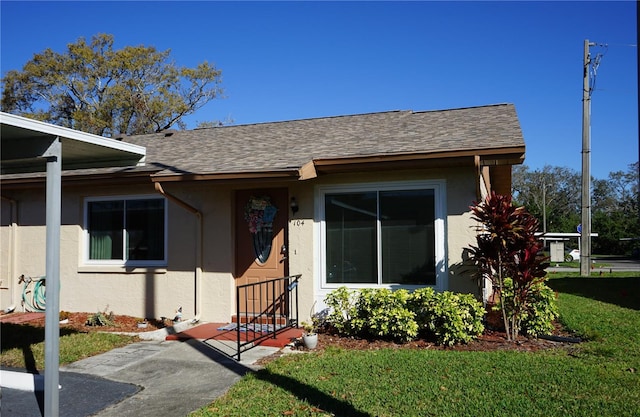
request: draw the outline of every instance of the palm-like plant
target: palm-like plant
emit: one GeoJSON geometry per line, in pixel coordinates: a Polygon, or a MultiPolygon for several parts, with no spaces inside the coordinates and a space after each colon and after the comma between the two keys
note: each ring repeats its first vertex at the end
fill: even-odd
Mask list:
{"type": "Polygon", "coordinates": [[[528,294],[534,284],[544,280],[546,274],[545,269],[548,265],[545,258],[539,254],[543,243],[534,236],[539,226],[537,219],[526,211],[525,207],[515,207],[512,203],[511,196],[499,195],[492,192],[485,200],[471,207],[474,219],[483,225],[477,237],[477,246],[471,246],[472,259],[478,268],[479,276],[489,278],[496,293],[501,299],[501,307],[506,333],[509,340],[515,340],[519,332],[522,315],[527,306],[528,294]],[[510,300],[504,300],[504,278],[511,278],[513,282],[513,294],[510,300]]]}

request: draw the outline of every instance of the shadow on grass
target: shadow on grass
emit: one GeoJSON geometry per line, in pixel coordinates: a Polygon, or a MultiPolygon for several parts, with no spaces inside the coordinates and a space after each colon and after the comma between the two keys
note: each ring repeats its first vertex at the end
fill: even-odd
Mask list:
{"type": "Polygon", "coordinates": [[[206,343],[193,339],[184,341],[189,345],[212,360],[241,376],[253,371],[257,379],[264,381],[279,387],[287,391],[302,401],[308,402],[312,407],[316,407],[331,415],[361,417],[370,417],[370,414],[357,410],[350,404],[330,396],[315,388],[290,377],[274,373],[266,369],[262,369],[255,371],[239,363],[229,355],[206,343]]]}
{"type": "MultiPolygon", "coordinates": [[[[24,367],[28,373],[38,374],[39,372],[36,365],[36,361],[32,349],[32,345],[44,342],[45,338],[45,331],[44,327],[34,326],[26,324],[21,324],[3,323],[0,329],[1,333],[0,337],[2,341],[0,351],[2,354],[12,349],[18,349],[22,350],[24,361],[24,367]]],[[[79,332],[75,330],[67,328],[60,328],[60,336],[64,336],[77,333],[79,332]]]]}
{"type": "Polygon", "coordinates": [[[352,405],[324,393],[315,388],[305,384],[293,378],[278,374],[274,374],[268,370],[264,369],[259,371],[255,374],[258,379],[278,386],[288,391],[302,401],[305,401],[314,406],[331,415],[341,416],[362,417],[370,417],[370,414],[357,410],[352,405]]]}
{"type": "Polygon", "coordinates": [[[274,373],[266,369],[262,369],[254,371],[238,362],[229,355],[214,347],[206,343],[193,339],[184,341],[189,345],[212,360],[241,376],[253,371],[257,379],[270,383],[283,389],[295,396],[301,401],[305,401],[331,415],[342,416],[365,417],[370,417],[370,414],[357,410],[350,404],[330,396],[315,388],[290,377],[274,373]]]}
{"type": "Polygon", "coordinates": [[[626,278],[612,277],[568,277],[564,278],[554,278],[547,281],[547,285],[557,292],[572,294],[616,305],[622,307],[636,310],[640,310],[640,277],[630,277],[626,278]]]}

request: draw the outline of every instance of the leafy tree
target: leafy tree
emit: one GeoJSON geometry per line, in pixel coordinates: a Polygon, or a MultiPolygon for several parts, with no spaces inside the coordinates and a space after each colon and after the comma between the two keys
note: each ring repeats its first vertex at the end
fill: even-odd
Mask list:
{"type": "Polygon", "coordinates": [[[223,120],[209,121],[198,121],[196,125],[195,129],[204,129],[224,126],[226,125],[230,125],[234,123],[234,121],[231,117],[227,117],[223,120]]]}
{"type": "MultiPolygon", "coordinates": [[[[607,179],[592,179],[591,205],[592,223],[592,231],[598,233],[598,237],[592,240],[593,253],[622,254],[629,251],[640,249],[640,216],[638,194],[638,162],[630,165],[626,171],[611,172],[607,179]],[[619,240],[624,238],[637,238],[631,242],[619,240]]],[[[581,223],[581,174],[571,169],[546,166],[541,170],[532,171],[526,166],[516,166],[513,172],[513,200],[524,207],[542,223],[541,231],[545,229],[549,232],[575,232],[576,225],[581,223]]]]}
{"type": "Polygon", "coordinates": [[[195,112],[205,104],[221,94],[221,72],[207,62],[200,63],[194,68],[180,67],[170,60],[170,50],[158,51],[153,47],[141,46],[127,46],[118,50],[113,49],[114,37],[108,34],[97,34],[87,43],[83,37],[68,45],[65,53],[59,53],[49,49],[35,55],[26,63],[21,71],[14,70],[8,71],[2,81],[3,87],[1,105],[3,111],[13,113],[104,136],[115,136],[121,134],[138,134],[162,131],[175,125],[184,129],[183,118],[195,112]]]}
{"type": "Polygon", "coordinates": [[[542,170],[536,170],[532,171],[526,166],[514,166],[512,186],[513,199],[520,205],[525,206],[527,210],[539,220],[542,226],[540,231],[555,232],[574,232],[576,227],[580,222],[581,198],[581,175],[575,171],[565,167],[556,167],[545,165],[542,170]]]}
{"type": "MultiPolygon", "coordinates": [[[[611,172],[607,180],[594,180],[592,198],[592,229],[600,235],[593,243],[594,251],[616,254],[623,254],[625,250],[632,249],[622,238],[640,238],[640,223],[638,193],[638,170],[639,164],[637,162],[628,166],[628,171],[621,171],[611,172]]],[[[640,242],[635,241],[636,248],[640,242]]]]}
{"type": "Polygon", "coordinates": [[[481,224],[481,229],[476,238],[477,246],[471,246],[471,258],[478,268],[480,277],[487,277],[491,280],[494,290],[501,301],[500,305],[508,340],[515,340],[520,331],[522,321],[526,316],[535,286],[544,281],[548,264],[545,258],[539,255],[543,245],[535,236],[538,226],[538,220],[524,208],[513,205],[511,197],[492,193],[483,201],[471,207],[474,219],[481,224]],[[505,281],[509,277],[512,283],[510,291],[506,290],[505,281]]]}

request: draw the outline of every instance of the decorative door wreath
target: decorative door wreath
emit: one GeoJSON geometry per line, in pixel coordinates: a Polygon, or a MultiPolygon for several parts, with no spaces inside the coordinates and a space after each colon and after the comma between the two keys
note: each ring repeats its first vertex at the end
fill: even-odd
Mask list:
{"type": "Polygon", "coordinates": [[[253,241],[254,253],[259,262],[264,263],[269,257],[271,251],[273,234],[273,222],[278,210],[271,202],[270,197],[266,196],[257,197],[251,196],[245,207],[245,211],[244,215],[249,227],[249,231],[252,235],[253,241]]]}

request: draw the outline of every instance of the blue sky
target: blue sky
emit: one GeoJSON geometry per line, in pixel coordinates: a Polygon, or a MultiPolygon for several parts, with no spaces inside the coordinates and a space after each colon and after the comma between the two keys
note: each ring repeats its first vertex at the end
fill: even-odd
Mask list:
{"type": "Polygon", "coordinates": [[[638,160],[638,103],[636,2],[632,1],[500,2],[179,2],[14,2],[0,1],[1,27],[0,72],[21,68],[36,53],[49,48],[63,53],[68,43],[100,33],[114,34],[116,47],[142,44],[172,51],[172,56],[179,65],[193,66],[206,60],[222,70],[226,98],[213,101],[187,120],[190,128],[199,121],[232,119],[235,124],[242,124],[394,110],[436,110],[509,102],[516,106],[527,146],[526,163],[531,169],[541,169],[545,164],[568,167],[580,172],[582,141],[582,63],[584,39],[609,45],[605,48],[592,48],[592,54],[606,52],[599,65],[591,110],[592,175],[600,180],[638,160]]]}

